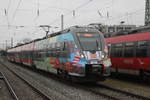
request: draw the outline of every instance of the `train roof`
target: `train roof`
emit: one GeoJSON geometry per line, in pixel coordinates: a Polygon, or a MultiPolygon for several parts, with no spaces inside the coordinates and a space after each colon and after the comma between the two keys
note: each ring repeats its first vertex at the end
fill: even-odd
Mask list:
{"type": "Polygon", "coordinates": [[[49,34],[46,38],[46,36],[42,38],[39,38],[26,43],[22,43],[18,45],[11,48],[8,49],[10,49],[14,48],[28,44],[39,41],[44,40],[44,39],[56,36],[62,34],[72,31],[81,32],[83,32],[83,29],[85,29],[85,31],[91,32],[95,31],[93,32],[98,32],[98,30],[93,27],[87,26],[73,26],[71,27],[61,31],[49,34]]]}
{"type": "Polygon", "coordinates": [[[141,26],[143,27],[139,27],[135,29],[128,31],[130,30],[126,30],[120,31],[116,33],[110,33],[104,34],[105,38],[113,37],[118,36],[126,35],[133,34],[139,34],[145,32],[150,32],[150,26],[141,26]]]}

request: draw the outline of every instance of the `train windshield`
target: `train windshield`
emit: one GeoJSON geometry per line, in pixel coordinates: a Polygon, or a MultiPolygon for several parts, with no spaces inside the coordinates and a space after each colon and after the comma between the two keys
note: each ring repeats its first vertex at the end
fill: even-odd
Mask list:
{"type": "Polygon", "coordinates": [[[77,33],[77,37],[79,41],[79,45],[80,43],[81,49],[83,49],[85,51],[95,51],[103,49],[102,48],[102,42],[100,41],[102,41],[100,37],[100,34],[98,33],[77,33]]]}

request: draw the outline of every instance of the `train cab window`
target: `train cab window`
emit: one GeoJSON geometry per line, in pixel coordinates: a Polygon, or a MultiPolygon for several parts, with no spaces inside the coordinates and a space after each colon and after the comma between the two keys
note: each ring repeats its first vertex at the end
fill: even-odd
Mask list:
{"type": "Polygon", "coordinates": [[[75,45],[74,41],[68,41],[68,52],[74,52],[74,49],[75,45]]]}
{"type": "Polygon", "coordinates": [[[125,57],[134,57],[135,55],[135,45],[134,44],[136,43],[133,42],[129,42],[131,43],[125,43],[124,56],[125,57]]]}
{"type": "Polygon", "coordinates": [[[137,43],[136,50],[136,57],[149,57],[150,55],[148,52],[149,48],[149,41],[140,41],[137,43]]]}

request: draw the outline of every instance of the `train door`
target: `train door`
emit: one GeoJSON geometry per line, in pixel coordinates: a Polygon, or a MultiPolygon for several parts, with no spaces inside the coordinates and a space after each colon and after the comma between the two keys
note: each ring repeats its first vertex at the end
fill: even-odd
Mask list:
{"type": "Polygon", "coordinates": [[[150,70],[149,65],[150,60],[149,59],[150,52],[148,51],[150,50],[149,41],[138,41],[136,49],[136,53],[137,63],[139,65],[139,69],[146,70],[150,70]]]}
{"type": "Polygon", "coordinates": [[[133,42],[127,42],[126,44],[125,42],[124,53],[124,61],[123,61],[126,69],[132,70],[136,70],[138,66],[136,65],[135,52],[135,47],[136,45],[135,44],[137,43],[133,42]]]}
{"type": "Polygon", "coordinates": [[[112,44],[110,49],[110,46],[109,49],[110,51],[111,49],[110,54],[111,59],[112,63],[112,67],[117,71],[119,68],[123,68],[124,67],[123,62],[123,57],[122,59],[123,51],[123,44],[121,43],[117,44],[112,44]]]}
{"type": "Polygon", "coordinates": [[[34,59],[34,63],[36,67],[37,68],[43,70],[47,70],[47,62],[50,62],[48,61],[47,60],[47,55],[46,57],[47,53],[46,44],[47,41],[43,40],[42,41],[36,42],[35,46],[34,59]]]}
{"type": "Polygon", "coordinates": [[[37,68],[42,70],[46,70],[47,69],[45,65],[44,64],[44,60],[46,53],[43,51],[36,51],[35,54],[34,59],[34,63],[36,67],[37,68]]]}

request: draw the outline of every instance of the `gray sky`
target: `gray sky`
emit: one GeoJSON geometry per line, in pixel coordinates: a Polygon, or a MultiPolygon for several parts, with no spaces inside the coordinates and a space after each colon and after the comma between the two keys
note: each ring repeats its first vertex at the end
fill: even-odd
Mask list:
{"type": "Polygon", "coordinates": [[[37,38],[42,37],[45,35],[44,31],[36,26],[43,25],[50,25],[53,27],[50,31],[56,31],[60,30],[60,19],[61,14],[64,14],[64,27],[66,28],[70,26],[77,25],[86,25],[92,23],[98,23],[100,22],[104,24],[110,24],[112,25],[121,23],[119,22],[123,20],[124,20],[126,25],[127,24],[144,25],[145,1],[146,0],[0,0],[0,46],[1,48],[7,39],[10,44],[10,40],[12,36],[12,39],[13,37],[15,44],[24,38],[29,38],[33,39],[37,38]],[[5,14],[5,10],[3,9],[6,9],[7,13],[7,15],[5,14]],[[26,26],[24,27],[14,27],[16,26],[26,26]],[[73,14],[73,9],[75,12],[74,16],[73,14]],[[99,11],[101,15],[98,14],[98,10],[99,11]],[[54,27],[59,27],[59,28],[55,29],[54,27]],[[10,27],[7,27],[9,23],[10,27]],[[39,10],[39,16],[38,13],[38,8],[39,10]]]}

